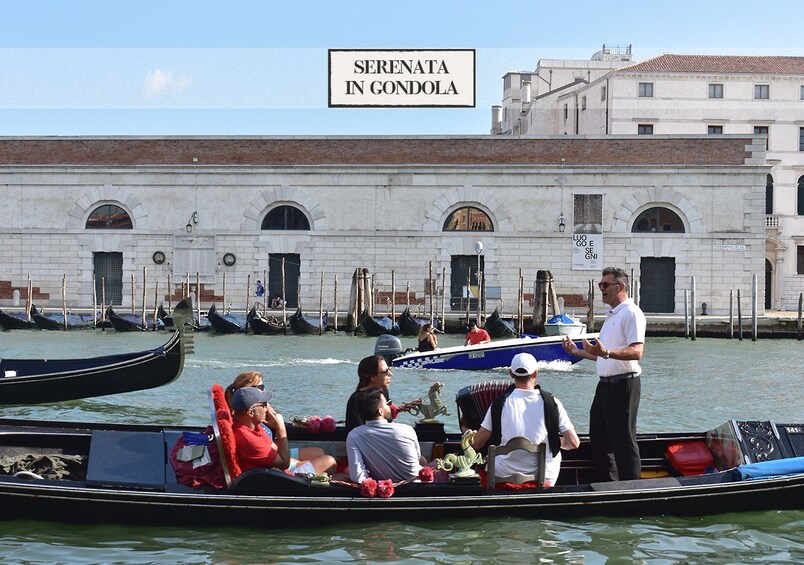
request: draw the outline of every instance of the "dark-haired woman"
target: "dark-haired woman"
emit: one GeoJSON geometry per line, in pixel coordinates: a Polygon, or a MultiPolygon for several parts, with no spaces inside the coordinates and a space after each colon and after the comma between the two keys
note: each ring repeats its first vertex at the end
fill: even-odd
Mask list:
{"type": "Polygon", "coordinates": [[[408,411],[413,407],[422,404],[422,398],[397,406],[391,402],[388,390],[391,380],[392,373],[385,360],[382,356],[376,355],[363,358],[358,366],[359,383],[355,391],[350,397],[347,403],[346,414],[346,428],[347,432],[356,427],[365,423],[358,412],[355,401],[356,392],[377,388],[382,391],[390,406],[392,419],[396,418],[399,413],[408,411]]]}

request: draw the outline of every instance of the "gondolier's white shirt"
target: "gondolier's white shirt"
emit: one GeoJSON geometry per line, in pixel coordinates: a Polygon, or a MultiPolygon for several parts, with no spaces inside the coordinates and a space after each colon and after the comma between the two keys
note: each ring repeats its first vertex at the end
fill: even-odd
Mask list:
{"type": "MultiPolygon", "coordinates": [[[[631,298],[627,299],[606,313],[606,318],[599,333],[599,338],[608,351],[623,349],[634,343],[645,343],[646,320],[644,314],[631,298]]],[[[596,362],[598,376],[610,376],[628,373],[641,373],[639,362],[635,360],[631,361],[608,359],[598,356],[596,362]]]]}
{"type": "MultiPolygon", "coordinates": [[[[544,414],[544,402],[539,390],[516,389],[511,392],[504,405],[501,416],[501,444],[505,444],[511,439],[518,436],[525,437],[535,444],[543,442],[548,443],[548,437],[544,414]]],[[[516,451],[495,458],[495,475],[506,476],[515,473],[532,474],[538,469],[538,455],[522,451],[516,451]]],[[[546,452],[545,481],[554,486],[559,474],[561,461],[560,451],[554,459],[548,446],[546,452]]],[[[574,428],[560,400],[554,397],[559,414],[559,429],[561,433],[574,428]]],[[[484,429],[492,431],[491,409],[489,407],[481,425],[484,429]]]]}

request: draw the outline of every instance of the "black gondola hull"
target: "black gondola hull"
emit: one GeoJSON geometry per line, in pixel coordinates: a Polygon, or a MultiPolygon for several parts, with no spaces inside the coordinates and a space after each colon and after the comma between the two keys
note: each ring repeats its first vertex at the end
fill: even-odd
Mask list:
{"type": "Polygon", "coordinates": [[[121,393],[158,387],[170,383],[181,374],[184,363],[184,356],[190,346],[187,342],[193,339],[182,330],[175,332],[164,345],[151,350],[80,359],[0,359],[0,405],[49,403],[121,393]]]}
{"type": "MultiPolygon", "coordinates": [[[[411,484],[398,487],[391,498],[364,498],[354,486],[309,486],[305,480],[273,470],[255,470],[241,476],[234,488],[219,490],[190,488],[176,483],[170,464],[165,465],[165,457],[182,430],[200,431],[192,428],[106,424],[55,423],[0,419],[0,453],[27,446],[42,451],[51,446],[67,453],[89,454],[88,468],[92,468],[92,458],[105,455],[92,452],[95,433],[118,433],[136,446],[139,433],[155,439],[154,461],[142,462],[162,475],[163,481],[147,484],[126,484],[113,480],[34,480],[0,475],[0,499],[5,508],[14,508],[13,518],[73,521],[218,526],[222,524],[279,528],[318,527],[323,525],[355,522],[456,520],[462,517],[517,517],[539,519],[563,519],[606,516],[704,515],[731,512],[800,509],[804,490],[804,474],[749,480],[735,480],[727,471],[710,476],[639,480],[625,483],[599,483],[517,491],[487,490],[474,483],[449,483],[411,484]]],[[[640,442],[665,444],[678,438],[691,439],[702,434],[668,434],[641,437],[640,442]]],[[[459,441],[457,437],[447,437],[445,443],[459,441]]]]}

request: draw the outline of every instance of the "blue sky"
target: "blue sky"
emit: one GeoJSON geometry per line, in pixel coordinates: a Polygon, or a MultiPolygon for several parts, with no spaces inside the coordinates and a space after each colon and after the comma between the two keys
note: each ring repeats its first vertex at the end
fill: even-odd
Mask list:
{"type": "Polygon", "coordinates": [[[0,29],[0,135],[347,135],[488,134],[493,104],[500,104],[503,74],[510,70],[534,70],[539,58],[588,58],[604,44],[631,44],[636,62],[664,52],[681,53],[804,55],[800,29],[804,16],[803,2],[694,1],[652,2],[624,0],[619,2],[577,0],[571,3],[528,1],[510,3],[440,0],[308,2],[175,0],[31,1],[4,3],[0,29]],[[327,52],[329,48],[409,49],[470,48],[477,50],[477,107],[473,109],[327,109],[327,52]]]}

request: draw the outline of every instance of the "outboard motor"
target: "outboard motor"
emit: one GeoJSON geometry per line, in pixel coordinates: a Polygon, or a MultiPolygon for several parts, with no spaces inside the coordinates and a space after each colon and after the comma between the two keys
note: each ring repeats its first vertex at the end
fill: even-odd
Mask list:
{"type": "Polygon", "coordinates": [[[395,336],[388,334],[378,336],[376,343],[375,342],[374,354],[383,356],[387,364],[391,366],[393,359],[394,359],[403,355],[403,351],[401,341],[395,336]]]}

